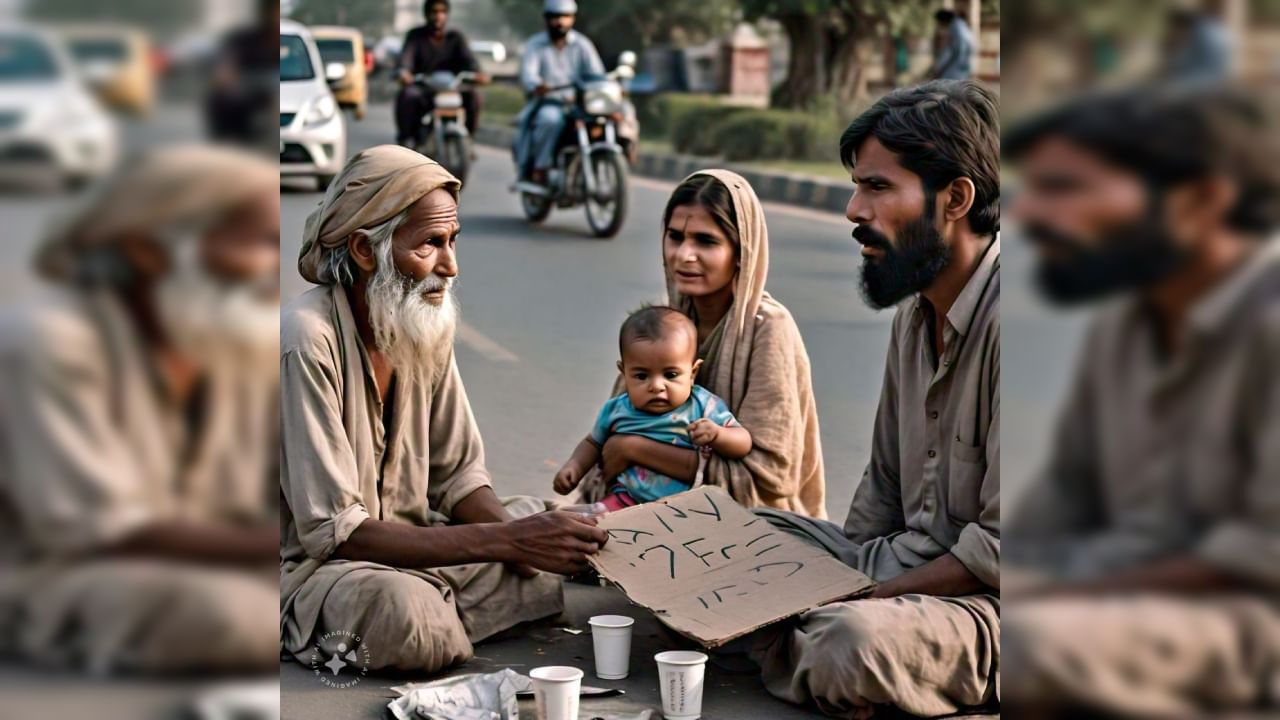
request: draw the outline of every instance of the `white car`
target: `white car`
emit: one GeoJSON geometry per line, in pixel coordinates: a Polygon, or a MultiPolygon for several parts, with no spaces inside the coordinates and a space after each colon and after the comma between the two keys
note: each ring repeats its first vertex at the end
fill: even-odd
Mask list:
{"type": "Polygon", "coordinates": [[[322,64],[317,47],[309,31],[301,23],[285,20],[280,25],[280,172],[282,177],[303,175],[315,177],[321,189],[326,188],[346,161],[346,122],[327,82],[341,79],[346,68],[336,62],[327,68],[322,64]]]}
{"type": "Polygon", "coordinates": [[[119,130],[114,121],[91,94],[61,41],[51,34],[33,27],[7,26],[0,29],[0,174],[6,182],[24,183],[38,173],[53,173],[55,179],[71,184],[79,184],[103,175],[113,167],[119,155],[119,130]]]}

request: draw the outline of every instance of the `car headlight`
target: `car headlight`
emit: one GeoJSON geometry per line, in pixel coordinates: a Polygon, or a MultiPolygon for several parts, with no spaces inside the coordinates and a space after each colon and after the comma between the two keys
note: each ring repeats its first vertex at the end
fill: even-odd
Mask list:
{"type": "Polygon", "coordinates": [[[314,102],[304,118],[304,126],[314,126],[324,124],[333,118],[337,112],[337,103],[331,95],[325,95],[314,102]]]}

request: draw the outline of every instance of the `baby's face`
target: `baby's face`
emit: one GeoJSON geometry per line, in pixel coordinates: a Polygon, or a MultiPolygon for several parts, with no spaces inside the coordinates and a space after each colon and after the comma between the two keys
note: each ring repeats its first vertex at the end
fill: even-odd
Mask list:
{"type": "Polygon", "coordinates": [[[690,334],[685,332],[671,332],[660,340],[634,340],[625,349],[621,364],[626,388],[632,405],[642,411],[658,415],[682,406],[689,398],[700,361],[696,361],[696,348],[690,334]]]}

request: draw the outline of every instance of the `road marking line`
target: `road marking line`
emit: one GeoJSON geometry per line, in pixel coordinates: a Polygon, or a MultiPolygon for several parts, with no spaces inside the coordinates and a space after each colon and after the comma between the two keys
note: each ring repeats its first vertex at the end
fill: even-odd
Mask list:
{"type": "Polygon", "coordinates": [[[460,322],[458,328],[458,340],[470,349],[495,362],[512,363],[519,363],[519,357],[483,334],[466,322],[460,322]]]}

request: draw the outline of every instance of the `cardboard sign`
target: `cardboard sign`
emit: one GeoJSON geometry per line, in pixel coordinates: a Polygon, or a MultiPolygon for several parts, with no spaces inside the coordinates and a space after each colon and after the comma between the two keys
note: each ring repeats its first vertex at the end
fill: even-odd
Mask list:
{"type": "Polygon", "coordinates": [[[736,503],[721,488],[705,487],[601,516],[599,526],[610,534],[610,542],[589,561],[602,576],[618,585],[632,601],[653,611],[663,623],[708,647],[716,647],[760,627],[827,603],[867,593],[876,585],[868,576],[842,563],[828,553],[775,528],[736,503]]]}

